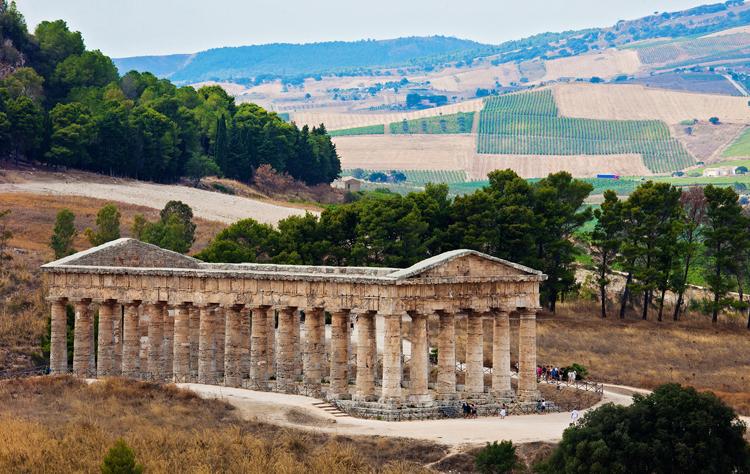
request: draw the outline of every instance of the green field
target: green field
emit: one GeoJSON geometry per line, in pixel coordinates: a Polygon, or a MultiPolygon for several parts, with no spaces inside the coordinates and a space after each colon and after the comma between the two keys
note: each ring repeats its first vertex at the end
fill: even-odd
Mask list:
{"type": "Polygon", "coordinates": [[[385,127],[382,123],[377,125],[372,125],[346,129],[328,131],[329,135],[333,137],[340,136],[365,135],[383,135],[385,132],[385,127]]]}
{"type": "Polygon", "coordinates": [[[471,132],[474,116],[474,112],[460,113],[445,115],[410,120],[406,120],[389,124],[389,129],[392,134],[459,134],[471,132]]]}
{"type": "Polygon", "coordinates": [[[671,137],[669,128],[664,122],[653,120],[601,120],[560,117],[551,90],[488,98],[480,114],[479,133],[476,151],[481,154],[552,155],[605,155],[633,153],[642,155],[646,166],[654,172],[667,172],[682,169],[694,163],[694,159],[677,140],[671,137]]]}
{"type": "MultiPolygon", "coordinates": [[[[466,182],[467,178],[466,172],[462,170],[391,170],[403,173],[406,177],[406,183],[418,186],[422,186],[428,183],[445,183],[449,184],[462,183],[466,182]]],[[[350,176],[354,175],[354,169],[346,169],[342,171],[342,176],[350,176]]],[[[366,176],[378,170],[368,170],[363,170],[366,176]]]]}
{"type": "MultiPolygon", "coordinates": [[[[722,155],[724,157],[737,157],[750,156],[750,128],[748,128],[728,147],[724,151],[722,155]]],[[[741,164],[743,165],[748,166],[747,162],[741,164]]],[[[738,161],[737,167],[741,165],[738,161]]]]}

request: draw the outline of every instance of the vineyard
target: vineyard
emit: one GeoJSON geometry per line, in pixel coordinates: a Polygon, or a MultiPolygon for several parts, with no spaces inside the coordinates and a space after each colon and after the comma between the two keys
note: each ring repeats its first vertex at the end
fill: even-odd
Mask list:
{"type": "Polygon", "coordinates": [[[722,155],[724,157],[745,157],[750,156],[750,128],[748,128],[728,147],[724,151],[722,155]]]}
{"type": "Polygon", "coordinates": [[[391,123],[389,126],[391,134],[459,134],[471,132],[474,116],[474,112],[461,112],[454,114],[437,116],[408,120],[404,120],[400,122],[391,123]]]}
{"type": "Polygon", "coordinates": [[[730,52],[741,50],[750,46],[750,33],[737,33],[733,34],[711,37],[704,37],[683,41],[642,47],[637,49],[641,61],[646,64],[659,64],[672,62],[686,56],[694,58],[704,58],[716,55],[721,55],[730,52]]]}
{"type": "MultiPolygon", "coordinates": [[[[442,183],[453,184],[466,182],[467,178],[466,171],[462,170],[391,170],[394,172],[403,173],[406,177],[406,183],[421,186],[430,183],[442,183]]],[[[382,170],[376,170],[346,169],[342,171],[342,176],[353,176],[358,175],[365,179],[371,174],[382,170]]]]}
{"type": "Polygon", "coordinates": [[[342,136],[365,135],[381,135],[385,133],[385,129],[384,125],[380,124],[381,125],[374,125],[358,127],[353,128],[329,131],[329,135],[333,137],[342,136]]]}
{"type": "Polygon", "coordinates": [[[693,164],[694,159],[677,140],[671,137],[669,128],[664,122],[653,120],[606,120],[560,117],[551,90],[489,98],[480,114],[479,132],[476,151],[481,154],[535,155],[606,155],[636,153],[643,156],[644,164],[654,172],[667,172],[681,169],[693,164]]]}

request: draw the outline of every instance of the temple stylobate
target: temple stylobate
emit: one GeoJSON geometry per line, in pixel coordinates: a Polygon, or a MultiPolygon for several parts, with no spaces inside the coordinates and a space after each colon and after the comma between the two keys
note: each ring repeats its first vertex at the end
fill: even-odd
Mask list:
{"type": "Polygon", "coordinates": [[[425,260],[405,269],[387,268],[208,263],[132,239],[119,239],[42,266],[47,276],[52,323],[50,364],[52,373],[69,372],[66,307],[75,311],[72,372],[81,377],[120,375],[158,381],[195,382],[301,394],[346,401],[347,407],[365,416],[377,408],[434,407],[468,397],[486,403],[532,402],[538,399],[536,372],[536,314],[539,304],[539,285],[546,277],[541,272],[471,250],[453,250],[425,260]],[[456,378],[456,318],[466,318],[465,381],[459,391],[456,378]],[[511,315],[519,317],[517,394],[511,389],[511,315]],[[486,378],[484,337],[492,339],[492,375],[486,378]],[[436,352],[436,378],[429,351],[436,352]],[[436,336],[430,337],[430,321],[436,329],[436,336]],[[94,320],[99,322],[95,341],[94,320]],[[484,336],[488,325],[492,334],[484,336]]]}

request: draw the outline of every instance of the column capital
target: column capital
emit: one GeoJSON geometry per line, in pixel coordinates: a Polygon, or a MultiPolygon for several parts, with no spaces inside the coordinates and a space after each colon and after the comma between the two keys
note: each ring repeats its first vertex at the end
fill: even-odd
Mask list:
{"type": "Polygon", "coordinates": [[[512,312],[517,308],[510,306],[497,306],[499,307],[494,307],[490,308],[490,312],[495,313],[508,313],[512,312]]]}
{"type": "Polygon", "coordinates": [[[131,300],[133,301],[123,302],[123,304],[124,306],[129,307],[140,306],[142,302],[141,300],[131,300]]]}
{"type": "Polygon", "coordinates": [[[222,309],[240,311],[245,308],[245,304],[243,303],[231,303],[227,304],[221,304],[219,305],[222,309]]]}
{"type": "Polygon", "coordinates": [[[50,303],[62,303],[64,304],[68,302],[68,298],[66,297],[59,297],[47,296],[44,300],[50,303]]]}
{"type": "Polygon", "coordinates": [[[542,308],[538,307],[520,307],[516,309],[520,318],[525,319],[531,318],[535,318],[537,314],[542,308]]]}
{"type": "Polygon", "coordinates": [[[92,299],[90,298],[78,298],[80,299],[76,299],[72,300],[73,304],[77,305],[81,304],[88,305],[92,303],[92,299]]]}

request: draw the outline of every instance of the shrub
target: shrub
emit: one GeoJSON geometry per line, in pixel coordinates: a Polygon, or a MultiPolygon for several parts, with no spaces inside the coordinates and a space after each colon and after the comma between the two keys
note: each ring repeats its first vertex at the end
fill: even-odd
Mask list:
{"type": "Polygon", "coordinates": [[[511,472],[518,464],[518,460],[516,454],[516,450],[511,441],[503,441],[499,443],[496,441],[486,445],[483,449],[478,452],[475,458],[475,466],[478,471],[484,474],[502,474],[511,472]]]}
{"type": "Polygon", "coordinates": [[[114,445],[108,452],[102,463],[101,468],[102,474],[139,474],[143,472],[143,467],[136,463],[135,456],[131,448],[127,445],[123,439],[118,439],[114,445]]]}

